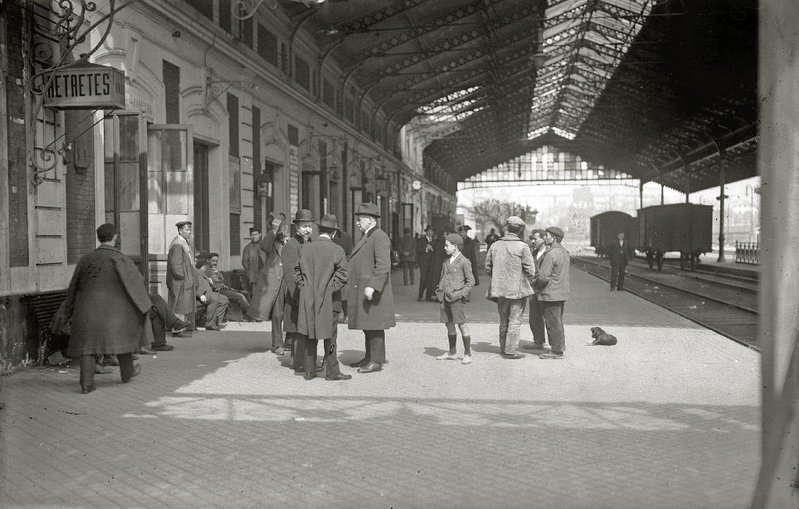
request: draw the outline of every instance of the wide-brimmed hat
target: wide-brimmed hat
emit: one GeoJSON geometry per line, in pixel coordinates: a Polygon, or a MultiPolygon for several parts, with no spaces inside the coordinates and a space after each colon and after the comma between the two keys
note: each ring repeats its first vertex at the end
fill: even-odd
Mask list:
{"type": "Polygon", "coordinates": [[[369,215],[374,217],[379,218],[380,216],[377,205],[370,203],[359,203],[353,215],[369,215]]]}
{"type": "Polygon", "coordinates": [[[186,225],[192,226],[192,222],[190,221],[179,221],[181,222],[177,222],[176,225],[177,229],[179,230],[185,226],[186,225]]]}
{"type": "Polygon", "coordinates": [[[322,217],[322,219],[316,224],[320,227],[334,229],[340,232],[340,229],[338,225],[336,216],[332,214],[327,214],[322,217]]]}
{"type": "Polygon", "coordinates": [[[564,233],[562,229],[558,227],[554,226],[552,226],[547,228],[546,227],[546,231],[562,239],[564,238],[564,233]]]}
{"type": "Polygon", "coordinates": [[[310,210],[306,209],[299,209],[296,213],[294,218],[293,223],[308,222],[314,222],[313,214],[310,210]]]}

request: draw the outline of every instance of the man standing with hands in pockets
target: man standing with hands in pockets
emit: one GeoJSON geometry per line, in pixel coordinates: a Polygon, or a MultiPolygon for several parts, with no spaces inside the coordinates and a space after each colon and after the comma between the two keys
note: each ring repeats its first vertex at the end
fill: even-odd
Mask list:
{"type": "Polygon", "coordinates": [[[386,362],[385,345],[385,330],[396,326],[392,288],[390,279],[391,263],[390,257],[391,243],[388,235],[377,226],[377,220],[380,216],[377,206],[371,203],[360,203],[355,210],[357,228],[364,233],[353,248],[349,258],[350,272],[345,292],[348,303],[348,329],[363,330],[365,338],[365,358],[351,365],[361,373],[370,373],[382,370],[382,365],[386,362]]]}

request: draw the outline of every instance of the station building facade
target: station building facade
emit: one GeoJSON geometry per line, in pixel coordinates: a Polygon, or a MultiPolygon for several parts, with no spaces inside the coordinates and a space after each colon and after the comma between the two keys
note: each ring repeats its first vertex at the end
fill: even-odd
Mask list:
{"type": "Polygon", "coordinates": [[[95,248],[94,229],[106,221],[119,225],[121,249],[137,262],[152,290],[165,295],[166,257],[178,220],[194,221],[194,250],[220,253],[223,270],[239,269],[251,226],[266,227],[268,213],[279,210],[291,218],[298,208],[309,208],[317,218],[333,212],[344,230],[357,237],[351,212],[356,203],[369,200],[380,206],[382,227],[395,240],[407,226],[417,233],[434,220],[455,216],[455,182],[427,179],[422,165],[401,156],[401,127],[385,117],[325,51],[286,14],[264,7],[246,13],[230,0],[156,1],[142,0],[114,13],[102,12],[102,7],[86,15],[87,37],[66,54],[59,54],[51,2],[13,1],[0,16],[4,71],[0,111],[5,134],[0,141],[0,158],[6,167],[0,174],[0,201],[5,208],[0,217],[0,372],[21,364],[39,361],[49,348],[42,342],[42,318],[36,304],[40,296],[66,289],[79,257],[95,248]],[[47,107],[40,86],[48,80],[47,66],[78,59],[88,53],[88,62],[124,72],[124,104],[112,110],[85,108],[64,110],[47,107]],[[91,24],[111,13],[110,23],[91,24]],[[51,56],[39,50],[50,45],[51,56]]]}

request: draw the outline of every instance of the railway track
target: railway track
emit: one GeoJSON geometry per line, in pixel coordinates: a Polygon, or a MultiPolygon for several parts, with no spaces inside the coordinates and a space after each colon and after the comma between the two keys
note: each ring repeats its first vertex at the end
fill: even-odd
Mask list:
{"type": "MultiPolygon", "coordinates": [[[[759,351],[757,340],[758,315],[757,308],[757,283],[737,279],[725,281],[723,275],[687,272],[670,269],[662,272],[651,271],[645,263],[636,263],[628,264],[625,290],[681,315],[704,327],[714,331],[739,343],[759,351]]],[[[608,261],[597,258],[576,257],[572,259],[573,265],[605,281],[609,281],[610,269],[608,261]]]]}

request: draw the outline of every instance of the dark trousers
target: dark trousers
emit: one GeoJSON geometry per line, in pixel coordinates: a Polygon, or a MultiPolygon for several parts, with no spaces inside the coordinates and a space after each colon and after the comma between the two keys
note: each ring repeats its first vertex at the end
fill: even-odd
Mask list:
{"type": "Polygon", "coordinates": [[[246,313],[249,307],[249,303],[248,300],[244,294],[240,292],[231,289],[223,288],[218,292],[228,298],[229,302],[236,305],[240,312],[240,316],[243,317],[246,313]]]}
{"type": "Polygon", "coordinates": [[[621,290],[624,286],[625,273],[626,269],[626,264],[611,264],[611,268],[610,287],[611,289],[615,288],[621,290]]]}
{"type": "MultiPolygon", "coordinates": [[[[80,360],[80,384],[83,389],[87,389],[94,388],[95,384],[95,372],[96,356],[93,354],[89,355],[81,355],[80,360]]],[[[127,383],[133,377],[134,371],[133,357],[131,352],[124,354],[117,354],[122,382],[127,383]]]]}
{"type": "Polygon", "coordinates": [[[399,264],[401,264],[403,272],[403,277],[404,285],[411,285],[415,284],[415,267],[414,269],[415,261],[403,261],[399,264]]]}
{"type": "Polygon", "coordinates": [[[275,351],[279,347],[285,347],[283,336],[283,329],[282,325],[283,319],[283,304],[282,297],[279,296],[271,312],[271,327],[272,351],[275,351]]]}
{"type": "Polygon", "coordinates": [[[418,299],[423,299],[425,292],[427,293],[426,298],[431,299],[435,294],[435,288],[439,281],[434,281],[435,277],[434,271],[432,269],[433,263],[428,261],[419,264],[420,270],[419,286],[418,295],[418,299]]]}
{"type": "Polygon", "coordinates": [[[149,313],[151,319],[152,329],[154,340],[151,346],[160,346],[166,344],[166,331],[171,330],[179,319],[169,308],[167,303],[160,295],[151,293],[150,296],[152,303],[149,313]]]}
{"type": "MultiPolygon", "coordinates": [[[[337,355],[337,329],[339,317],[337,312],[334,312],[332,317],[333,331],[332,337],[324,339],[324,345],[325,351],[323,363],[325,369],[325,373],[328,377],[340,374],[340,367],[337,355]]],[[[314,373],[316,368],[318,339],[314,339],[304,338],[304,371],[307,373],[314,373]]]]}
{"type": "Polygon", "coordinates": [[[562,353],[565,349],[565,337],[562,318],[563,314],[565,301],[538,301],[543,309],[543,315],[545,322],[546,330],[551,348],[553,353],[562,353]]]}
{"type": "Polygon", "coordinates": [[[529,323],[535,345],[539,346],[543,346],[546,340],[545,323],[543,313],[543,307],[537,299],[536,295],[532,295],[529,299],[529,323]]]}
{"type": "Polygon", "coordinates": [[[295,332],[293,333],[287,333],[286,336],[285,348],[290,349],[292,353],[293,365],[294,372],[304,372],[304,361],[306,346],[306,337],[303,335],[295,332]]]}
{"type": "Polygon", "coordinates": [[[365,358],[369,361],[382,364],[386,362],[385,339],[385,330],[364,330],[365,342],[365,358]]]}

